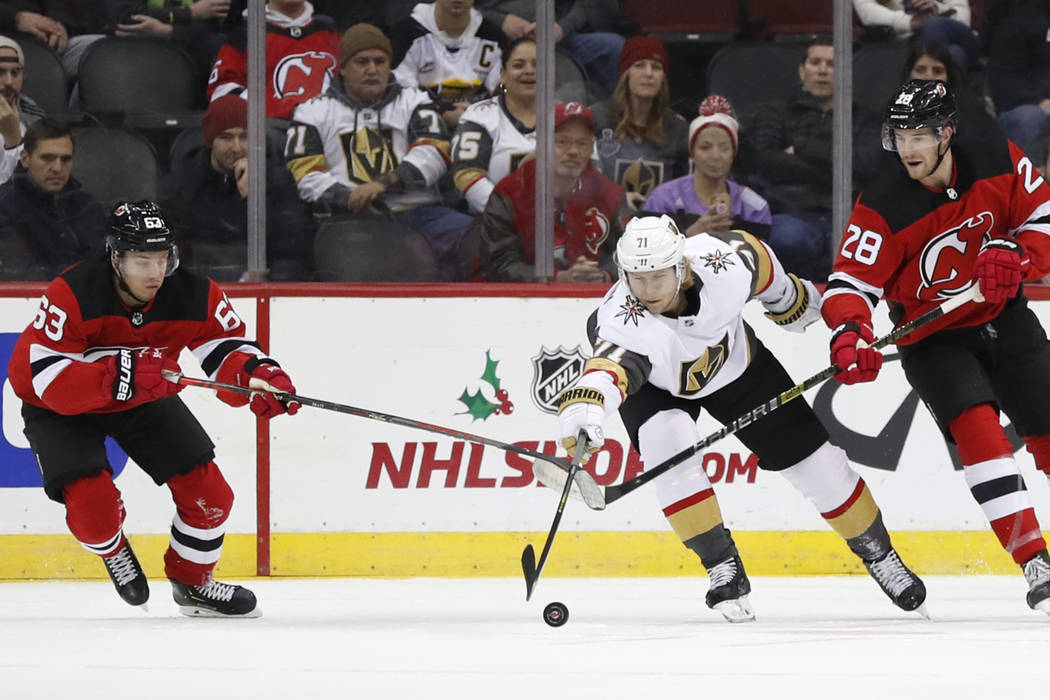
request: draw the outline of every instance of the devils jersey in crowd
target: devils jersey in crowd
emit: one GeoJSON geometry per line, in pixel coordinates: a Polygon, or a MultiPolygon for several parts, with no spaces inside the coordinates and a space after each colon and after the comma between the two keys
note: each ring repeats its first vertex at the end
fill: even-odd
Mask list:
{"type": "Polygon", "coordinates": [[[454,182],[469,204],[471,211],[478,212],[483,210],[496,184],[517,168],[523,159],[535,151],[535,129],[527,127],[508,112],[503,96],[483,100],[467,108],[461,116],[452,145],[452,161],[451,170],[454,182]]]}
{"type": "MultiPolygon", "coordinates": [[[[338,71],[339,36],[331,19],[323,15],[314,15],[312,5],[307,1],[303,14],[293,20],[267,6],[266,11],[267,26],[266,51],[267,117],[289,120],[297,105],[323,92],[338,71]]],[[[246,29],[242,26],[230,37],[230,43],[221,46],[212,68],[207,88],[209,102],[227,94],[239,94],[247,98],[246,91],[248,70],[246,29]]]]}
{"type": "Polygon", "coordinates": [[[741,230],[717,234],[700,234],[687,239],[683,255],[693,271],[695,283],[681,292],[686,295],[687,309],[676,318],[651,314],[623,281],[616,282],[588,321],[588,334],[595,351],[585,367],[585,372],[609,372],[624,399],[648,382],[680,398],[704,398],[738,379],[750,364],[752,353],[752,331],[742,318],[742,309],[751,298],[774,304],[795,294],[795,284],[764,242],[741,230]]]}
{"type": "MultiPolygon", "coordinates": [[[[106,413],[127,410],[150,400],[147,392],[123,402],[114,399],[110,391],[103,389],[106,363],[97,361],[116,354],[122,349],[158,348],[175,361],[183,349],[189,347],[210,379],[232,383],[248,357],[266,357],[256,342],[246,336],[246,327],[216,283],[179,268],[164,283],[152,301],[140,309],[130,309],[121,302],[113,286],[113,270],[107,257],[76,264],[51,282],[43,293],[35,319],[20,335],[10,359],[9,376],[15,394],[25,402],[63,414],[106,413]]],[[[218,397],[236,406],[245,403],[243,396],[223,396],[218,397]]]]}
{"type": "MultiPolygon", "coordinates": [[[[580,177],[580,186],[574,191],[555,199],[554,226],[554,253],[555,269],[562,270],[571,267],[580,256],[593,260],[615,277],[616,269],[611,253],[622,231],[620,220],[623,208],[623,194],[620,187],[602,175],[590,162],[580,177]]],[[[485,277],[490,280],[511,281],[534,281],[535,247],[535,197],[536,163],[534,159],[525,163],[496,186],[483,214],[483,228],[488,244],[483,262],[485,277]]]]}
{"type": "Polygon", "coordinates": [[[293,124],[289,128],[285,154],[288,167],[297,183],[301,199],[310,202],[323,200],[333,207],[345,209],[347,197],[355,186],[376,180],[395,169],[409,188],[404,193],[388,193],[383,199],[391,209],[403,209],[411,206],[439,203],[438,180],[447,171],[449,146],[447,129],[429,95],[418,88],[404,87],[391,79],[384,95],[374,102],[365,104],[348,95],[341,80],[334,80],[324,94],[296,108],[293,124]]]}
{"type": "MultiPolygon", "coordinates": [[[[1031,262],[1026,279],[1038,279],[1050,272],[1050,190],[1029,158],[1013,143],[957,141],[952,146],[954,165],[949,189],[932,189],[910,178],[902,167],[897,167],[860,196],[849,221],[823,301],[822,314],[831,328],[848,321],[870,322],[872,309],[881,297],[887,298],[894,322],[913,319],[971,286],[976,260],[983,243],[991,239],[1012,237],[1022,244],[1031,262]]],[[[912,344],[942,329],[980,325],[998,316],[1004,304],[968,304],[906,336],[900,344],[912,344]]]]}
{"type": "Polygon", "coordinates": [[[479,11],[472,8],[470,23],[458,37],[450,37],[437,26],[434,3],[417,3],[409,17],[395,26],[391,33],[395,76],[400,84],[410,87],[419,87],[429,92],[441,111],[451,109],[456,102],[472,102],[486,98],[500,83],[502,31],[495,24],[483,19],[479,11]]]}

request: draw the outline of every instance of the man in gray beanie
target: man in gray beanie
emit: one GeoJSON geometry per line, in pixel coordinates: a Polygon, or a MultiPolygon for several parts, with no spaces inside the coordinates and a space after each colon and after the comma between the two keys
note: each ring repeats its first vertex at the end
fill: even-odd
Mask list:
{"type": "Polygon", "coordinates": [[[22,139],[28,126],[43,116],[44,112],[34,101],[22,94],[23,74],[25,61],[23,51],[18,43],[9,37],[0,35],[0,135],[3,141],[3,150],[0,154],[0,183],[5,182],[11,178],[20,157],[22,149],[22,139]]]}

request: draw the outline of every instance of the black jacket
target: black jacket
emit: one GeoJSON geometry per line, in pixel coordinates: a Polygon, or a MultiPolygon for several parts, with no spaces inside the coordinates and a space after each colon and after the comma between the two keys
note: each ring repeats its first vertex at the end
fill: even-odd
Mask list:
{"type": "Polygon", "coordinates": [[[72,178],[61,192],[51,195],[38,188],[19,166],[12,179],[0,186],[0,280],[50,280],[71,264],[85,257],[94,249],[101,250],[104,243],[105,214],[100,204],[72,178]]]}

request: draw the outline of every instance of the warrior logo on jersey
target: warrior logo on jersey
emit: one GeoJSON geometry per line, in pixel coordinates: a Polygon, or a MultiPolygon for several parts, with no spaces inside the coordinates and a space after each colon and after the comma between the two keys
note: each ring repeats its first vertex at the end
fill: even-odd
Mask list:
{"type": "Polygon", "coordinates": [[[960,293],[971,285],[971,272],[968,251],[979,248],[985,238],[989,236],[994,224],[994,217],[990,211],[984,211],[968,219],[960,225],[939,234],[928,242],[919,257],[920,274],[923,286],[915,292],[918,298],[925,300],[947,299],[960,293]]]}
{"type": "Polygon", "coordinates": [[[340,135],[346,159],[349,179],[353,182],[359,184],[371,182],[396,168],[398,163],[397,158],[392,148],[392,133],[387,130],[383,133],[366,126],[360,128],[355,132],[345,132],[340,135]]]}
{"type": "Polygon", "coordinates": [[[640,317],[645,314],[645,307],[638,299],[634,298],[631,294],[627,294],[624,301],[615,317],[624,317],[624,326],[633,321],[634,325],[638,326],[640,317]]]}
{"type": "Polygon", "coordinates": [[[709,347],[701,357],[691,362],[681,362],[679,393],[683,395],[692,395],[700,392],[711,380],[724,365],[730,354],[729,336],[727,332],[716,345],[709,347]]]}
{"type": "Polygon", "coordinates": [[[557,399],[562,390],[574,384],[582,375],[587,360],[580,346],[570,350],[560,346],[555,350],[549,350],[543,346],[538,356],[532,358],[534,373],[531,389],[532,398],[536,406],[545,413],[558,414],[557,399]]]}
{"type": "Polygon", "coordinates": [[[282,58],[273,71],[273,91],[276,98],[295,96],[309,97],[321,94],[325,90],[327,80],[336,73],[337,63],[335,57],[328,53],[312,51],[307,53],[293,54],[282,58]]]}
{"type": "Polygon", "coordinates": [[[584,237],[587,250],[593,255],[597,256],[602,245],[608,237],[610,225],[608,218],[599,210],[595,207],[591,207],[586,211],[584,221],[584,237]]]}
{"type": "Polygon", "coordinates": [[[735,264],[733,260],[729,257],[731,254],[721,251],[716,251],[699,257],[704,260],[704,267],[709,267],[716,274],[723,270],[728,269],[728,267],[735,264]]]}

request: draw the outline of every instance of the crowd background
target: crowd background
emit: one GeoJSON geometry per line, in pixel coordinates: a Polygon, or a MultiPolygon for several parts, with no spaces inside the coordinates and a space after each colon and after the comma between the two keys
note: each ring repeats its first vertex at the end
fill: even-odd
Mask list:
{"type": "MultiPolygon", "coordinates": [[[[266,57],[247,56],[244,0],[1,0],[0,16],[0,280],[44,280],[102,245],[104,212],[116,200],[155,199],[178,227],[183,262],[223,282],[247,277],[248,190],[265,187],[267,281],[533,281],[610,283],[610,252],[627,219],[641,211],[669,213],[686,233],[743,228],[768,241],[788,268],[819,282],[827,278],[832,258],[832,103],[834,83],[833,0],[555,0],[554,159],[547,165],[554,193],[554,277],[536,274],[535,149],[538,81],[533,0],[311,0],[268,0],[266,57]],[[266,182],[248,182],[247,61],[266,61],[266,182]]],[[[911,77],[945,79],[960,97],[960,139],[1004,132],[1045,172],[1050,134],[1050,0],[853,0],[852,190],[857,193],[886,162],[879,135],[883,111],[901,81],[911,77]]]]}

